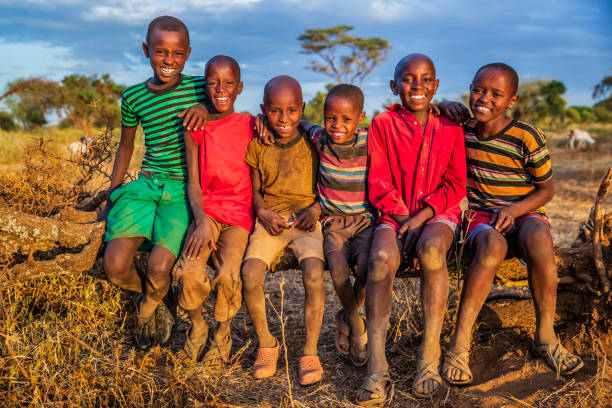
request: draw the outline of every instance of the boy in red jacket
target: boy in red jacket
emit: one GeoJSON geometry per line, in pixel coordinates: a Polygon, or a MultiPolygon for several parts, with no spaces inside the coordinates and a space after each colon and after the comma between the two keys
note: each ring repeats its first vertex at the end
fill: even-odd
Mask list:
{"type": "Polygon", "coordinates": [[[430,102],[436,92],[438,83],[433,62],[423,54],[411,54],[398,61],[390,86],[394,95],[399,95],[402,103],[393,105],[374,119],[370,127],[368,148],[369,166],[369,200],[380,213],[371,247],[366,294],[366,307],[369,348],[368,373],[357,395],[357,405],[370,405],[383,402],[391,396],[392,386],[385,354],[386,331],[391,310],[393,278],[402,261],[410,261],[416,256],[421,268],[421,295],[424,317],[424,332],[417,363],[417,370],[412,392],[419,397],[427,397],[435,392],[441,384],[439,369],[440,348],[439,341],[447,299],[449,285],[446,256],[458,231],[461,217],[460,202],[466,194],[466,163],[462,128],[450,120],[429,113],[430,102]]]}

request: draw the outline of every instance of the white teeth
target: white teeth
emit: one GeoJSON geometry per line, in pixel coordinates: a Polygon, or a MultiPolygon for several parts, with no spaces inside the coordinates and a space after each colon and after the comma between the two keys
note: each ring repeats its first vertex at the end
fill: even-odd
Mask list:
{"type": "Polygon", "coordinates": [[[485,107],[479,106],[478,106],[474,109],[477,111],[483,112],[487,112],[491,111],[490,109],[485,107]]]}
{"type": "Polygon", "coordinates": [[[160,68],[161,72],[165,74],[170,74],[176,70],[174,69],[164,68],[160,68]]]}
{"type": "Polygon", "coordinates": [[[276,128],[278,129],[278,130],[282,132],[286,132],[291,128],[288,126],[280,126],[276,128]]]}
{"type": "Polygon", "coordinates": [[[425,97],[425,95],[412,95],[411,98],[414,99],[424,99],[425,97]]]}
{"type": "Polygon", "coordinates": [[[219,102],[225,102],[229,100],[229,98],[227,97],[223,97],[221,98],[217,98],[215,99],[219,102]]]}

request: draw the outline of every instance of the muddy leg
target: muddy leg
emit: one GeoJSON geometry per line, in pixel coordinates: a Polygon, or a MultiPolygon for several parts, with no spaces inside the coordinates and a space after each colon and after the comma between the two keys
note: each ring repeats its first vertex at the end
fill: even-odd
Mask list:
{"type": "Polygon", "coordinates": [[[276,340],[269,331],[266,313],[266,307],[263,286],[265,275],[267,271],[267,267],[266,263],[258,259],[252,258],[245,261],[242,268],[243,293],[244,301],[258,337],[259,347],[266,348],[270,348],[276,346],[276,340]]]}
{"type": "Polygon", "coordinates": [[[141,237],[133,237],[131,238],[120,238],[112,239],[107,245],[105,250],[103,263],[105,272],[109,280],[120,287],[124,289],[139,293],[143,292],[143,282],[136,269],[134,264],[134,260],[137,250],[145,239],[141,237]]]}
{"type": "Polygon", "coordinates": [[[317,258],[307,258],[302,260],[300,265],[303,271],[303,282],[305,290],[305,317],[306,341],[303,350],[304,355],[318,356],[317,345],[323,318],[325,298],[325,294],[323,268],[323,262],[317,258]]]}

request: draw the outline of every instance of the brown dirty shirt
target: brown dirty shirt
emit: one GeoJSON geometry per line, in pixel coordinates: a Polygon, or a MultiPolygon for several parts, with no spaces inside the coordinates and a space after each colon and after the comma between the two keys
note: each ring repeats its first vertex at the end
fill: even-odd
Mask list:
{"type": "Polygon", "coordinates": [[[258,170],[261,178],[261,191],[267,208],[285,217],[295,214],[314,203],[317,196],[316,180],[317,182],[318,156],[306,133],[300,129],[299,135],[292,141],[284,145],[278,143],[268,146],[262,144],[253,138],[248,146],[245,161],[248,165],[258,170]]]}

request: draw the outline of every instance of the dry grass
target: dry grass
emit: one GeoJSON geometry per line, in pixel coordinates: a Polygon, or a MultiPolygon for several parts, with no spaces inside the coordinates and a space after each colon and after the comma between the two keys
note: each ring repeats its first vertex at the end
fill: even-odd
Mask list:
{"type": "MultiPolygon", "coordinates": [[[[180,365],[173,355],[182,345],[189,327],[184,315],[168,348],[156,347],[147,352],[137,352],[132,346],[130,335],[132,325],[131,296],[105,281],[99,263],[94,269],[81,275],[65,275],[33,280],[23,285],[0,292],[0,312],[3,316],[0,332],[0,407],[38,406],[81,407],[115,406],[120,407],[213,407],[349,407],[365,373],[365,368],[353,368],[348,358],[338,355],[333,344],[333,317],[339,307],[330,279],[326,276],[326,310],[318,349],[326,376],[321,383],[310,387],[297,386],[297,363],[304,336],[303,311],[303,287],[299,270],[268,275],[264,286],[269,299],[268,320],[273,334],[283,340],[285,356],[276,375],[270,379],[254,380],[247,371],[254,359],[256,337],[243,307],[234,320],[232,330],[233,345],[231,362],[222,370],[209,369],[199,364],[180,365]]],[[[395,280],[394,303],[387,339],[387,352],[392,378],[396,384],[396,398],[392,406],[450,406],[454,407],[497,406],[570,407],[588,406],[605,407],[612,404],[612,384],[610,376],[612,341],[608,316],[588,316],[590,302],[577,294],[564,291],[559,297],[557,330],[565,344],[584,358],[586,366],[578,375],[560,382],[542,362],[526,354],[533,330],[533,306],[531,301],[497,302],[485,305],[475,333],[472,362],[476,383],[470,388],[446,387],[431,401],[417,401],[410,393],[422,331],[421,307],[418,299],[419,283],[417,279],[395,280]]],[[[566,232],[558,226],[562,213],[567,215],[567,226],[587,217],[577,203],[592,205],[590,183],[596,184],[600,169],[612,156],[586,152],[570,153],[556,148],[553,152],[560,195],[566,199],[575,193],[575,212],[568,215],[561,201],[551,212],[555,234],[566,232]]],[[[455,319],[457,296],[451,296],[443,330],[442,345],[448,341],[455,319]]],[[[0,254],[0,274],[14,261],[6,254],[0,254]]],[[[207,316],[211,316],[212,298],[205,306],[207,316]]],[[[451,262],[461,264],[460,253],[451,257],[451,262]]]]}

